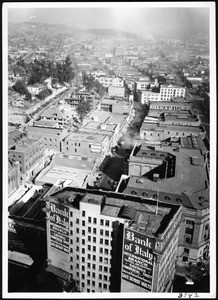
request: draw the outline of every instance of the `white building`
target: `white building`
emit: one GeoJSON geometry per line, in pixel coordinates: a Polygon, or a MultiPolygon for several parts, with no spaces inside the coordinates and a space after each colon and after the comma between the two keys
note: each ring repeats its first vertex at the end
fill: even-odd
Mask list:
{"type": "Polygon", "coordinates": [[[160,92],[160,100],[163,101],[169,101],[174,97],[185,97],[185,87],[178,86],[172,85],[161,85],[160,92]]]}
{"type": "Polygon", "coordinates": [[[122,78],[116,77],[111,77],[102,76],[95,78],[105,87],[113,86],[118,87],[123,87],[124,85],[124,80],[122,78]]]}
{"type": "Polygon", "coordinates": [[[141,104],[148,104],[150,102],[156,101],[160,101],[161,97],[160,99],[160,93],[153,92],[148,90],[144,91],[140,91],[139,94],[140,92],[139,96],[140,94],[140,100],[141,104]]]}

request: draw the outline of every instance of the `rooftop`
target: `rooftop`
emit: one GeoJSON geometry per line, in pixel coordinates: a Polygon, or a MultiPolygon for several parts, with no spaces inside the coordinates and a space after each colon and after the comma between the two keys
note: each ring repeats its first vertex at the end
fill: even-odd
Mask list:
{"type": "Polygon", "coordinates": [[[70,140],[75,140],[79,142],[80,141],[84,141],[92,143],[100,143],[104,141],[106,137],[106,135],[100,134],[96,132],[95,133],[95,134],[88,133],[82,132],[74,132],[72,133],[66,137],[65,141],[70,140]]]}
{"type": "MultiPolygon", "coordinates": [[[[159,190],[160,194],[162,192],[169,194],[182,195],[186,195],[188,198],[184,204],[184,206],[202,209],[202,205],[199,205],[199,196],[202,195],[206,201],[203,206],[209,206],[209,191],[207,181],[207,175],[206,170],[204,164],[204,157],[200,149],[193,149],[177,148],[170,146],[158,146],[154,149],[162,149],[166,154],[168,153],[175,156],[175,172],[174,176],[173,176],[155,181],[152,180],[147,177],[147,173],[140,177],[140,181],[138,176],[130,176],[127,186],[124,192],[131,194],[132,189],[134,188],[142,191],[138,194],[141,195],[144,189],[146,189],[157,192],[159,190]]],[[[144,152],[146,148],[143,144],[143,148],[137,153],[138,157],[144,152]]],[[[159,151],[153,150],[157,155],[159,151]]],[[[163,163],[160,161],[159,166],[163,163]]]]}
{"type": "Polygon", "coordinates": [[[34,144],[38,142],[39,139],[35,140],[37,139],[31,139],[27,137],[26,137],[24,138],[23,138],[17,141],[16,144],[11,147],[10,151],[19,151],[23,152],[24,151],[30,147],[34,144]]]}
{"type": "Polygon", "coordinates": [[[167,225],[173,216],[179,209],[179,205],[170,204],[166,203],[159,203],[158,213],[156,215],[156,201],[151,200],[133,196],[130,196],[118,193],[103,191],[98,191],[82,189],[78,188],[67,187],[63,189],[58,191],[51,195],[51,197],[57,200],[61,198],[67,200],[70,198],[74,200],[69,204],[79,209],[79,203],[83,202],[101,206],[101,214],[110,217],[132,221],[139,226],[139,231],[141,226],[143,232],[151,236],[155,236],[164,231],[166,227],[162,223],[163,219],[170,215],[172,216],[168,218],[167,225]],[[127,213],[125,210],[126,206],[130,211],[132,211],[135,213],[127,213]]]}
{"type": "Polygon", "coordinates": [[[141,131],[163,131],[161,132],[168,131],[178,131],[176,132],[183,131],[188,132],[189,130],[190,134],[192,132],[202,132],[203,134],[203,129],[199,128],[201,127],[191,126],[173,125],[160,125],[152,123],[153,124],[143,123],[141,127],[141,131]]]}
{"type": "Polygon", "coordinates": [[[37,133],[42,134],[42,136],[47,134],[50,135],[60,135],[65,132],[64,131],[64,130],[60,128],[47,128],[40,126],[29,126],[27,129],[27,133],[37,133]]]}

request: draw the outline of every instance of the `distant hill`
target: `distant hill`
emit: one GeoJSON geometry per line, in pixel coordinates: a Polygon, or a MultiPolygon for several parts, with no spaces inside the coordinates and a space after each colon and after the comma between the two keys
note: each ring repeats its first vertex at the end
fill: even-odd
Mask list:
{"type": "Polygon", "coordinates": [[[42,37],[54,37],[59,35],[71,37],[74,36],[79,36],[87,38],[91,37],[102,36],[122,36],[128,38],[132,38],[137,36],[127,32],[117,30],[109,29],[93,29],[85,30],[75,26],[70,26],[59,24],[51,24],[31,22],[25,22],[21,23],[8,23],[8,31],[9,35],[28,35],[42,37]]]}
{"type": "Polygon", "coordinates": [[[127,32],[119,30],[109,29],[101,29],[96,28],[92,29],[89,29],[88,32],[89,32],[96,35],[107,36],[122,36],[128,38],[137,38],[137,36],[138,35],[127,32]]]}

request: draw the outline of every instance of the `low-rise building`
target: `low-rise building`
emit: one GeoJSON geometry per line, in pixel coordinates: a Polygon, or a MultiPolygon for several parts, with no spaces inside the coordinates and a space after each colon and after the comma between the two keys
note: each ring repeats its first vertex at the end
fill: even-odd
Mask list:
{"type": "Polygon", "coordinates": [[[83,156],[83,157],[77,155],[55,154],[50,164],[44,169],[40,173],[36,178],[34,182],[38,185],[50,184],[51,185],[65,187],[65,186],[82,187],[86,188],[88,183],[92,180],[93,177],[99,162],[98,158],[88,157],[83,156]]]}
{"type": "Polygon", "coordinates": [[[125,97],[125,87],[113,86],[109,86],[108,89],[108,95],[110,96],[125,97]]]}
{"type": "Polygon", "coordinates": [[[77,289],[81,292],[171,292],[174,273],[181,216],[181,206],[177,204],[164,203],[137,197],[103,191],[94,191],[77,188],[67,187],[44,197],[46,203],[47,243],[49,268],[64,273],[76,283],[77,289]]]}
{"type": "Polygon", "coordinates": [[[60,128],[67,127],[71,124],[72,120],[72,116],[69,116],[63,109],[62,112],[59,108],[55,107],[49,108],[51,109],[46,110],[40,114],[40,120],[47,121],[57,121],[58,123],[58,127],[60,128]]]}
{"type": "Polygon", "coordinates": [[[29,126],[27,129],[27,134],[29,138],[37,139],[42,137],[43,139],[43,146],[45,150],[48,150],[45,152],[53,152],[51,153],[61,152],[62,150],[61,145],[61,141],[66,137],[68,133],[67,130],[60,128],[46,128],[42,126],[29,126]]]}
{"type": "Polygon", "coordinates": [[[113,77],[99,76],[101,77],[96,77],[97,80],[105,87],[113,86],[116,87],[123,87],[124,85],[124,80],[122,78],[118,77],[113,77]]]}
{"type": "MultiPolygon", "coordinates": [[[[183,207],[183,221],[180,229],[178,251],[177,255],[179,260],[196,262],[196,261],[209,256],[209,183],[208,160],[207,151],[202,152],[202,148],[186,148],[182,146],[155,146],[143,145],[139,147],[136,146],[133,150],[129,160],[129,177],[121,179],[117,191],[123,193],[157,200],[168,203],[180,203],[183,207]]],[[[190,139],[195,141],[194,136],[190,139]]]]}
{"type": "Polygon", "coordinates": [[[102,159],[106,156],[105,155],[109,152],[109,138],[107,135],[97,134],[97,132],[94,134],[85,133],[81,132],[75,133],[77,132],[73,132],[64,139],[62,143],[62,150],[65,154],[69,154],[82,156],[91,157],[98,157],[102,159]]]}
{"type": "Polygon", "coordinates": [[[177,138],[188,136],[192,134],[194,136],[198,136],[202,138],[206,137],[205,136],[205,132],[204,130],[200,125],[199,127],[195,126],[174,125],[158,125],[160,124],[153,122],[155,123],[143,123],[140,129],[140,138],[146,140],[157,140],[162,141],[168,139],[179,139],[177,138]]]}
{"type": "Polygon", "coordinates": [[[27,86],[27,88],[28,92],[34,95],[37,95],[46,88],[44,87],[46,86],[36,83],[33,85],[31,85],[27,86]]]}
{"type": "Polygon", "coordinates": [[[138,92],[138,99],[140,99],[141,104],[149,104],[151,102],[156,102],[160,101],[161,97],[160,98],[160,93],[149,91],[151,90],[142,90],[138,92]]]}
{"type": "Polygon", "coordinates": [[[44,157],[43,159],[44,153],[43,140],[42,136],[37,139],[32,139],[27,137],[23,137],[22,139],[17,142],[13,146],[9,147],[8,153],[8,157],[10,161],[14,162],[18,161],[20,165],[20,182],[25,181],[31,180],[44,166],[44,157]]]}
{"type": "Polygon", "coordinates": [[[183,87],[175,85],[161,85],[160,90],[160,100],[163,101],[169,101],[174,97],[185,97],[185,87],[183,87]]]}

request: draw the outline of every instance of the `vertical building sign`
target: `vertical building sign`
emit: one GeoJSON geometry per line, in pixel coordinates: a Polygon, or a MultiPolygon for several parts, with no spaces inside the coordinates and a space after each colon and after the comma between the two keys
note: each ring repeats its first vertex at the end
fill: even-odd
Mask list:
{"type": "Polygon", "coordinates": [[[153,291],[152,290],[153,264],[154,262],[153,248],[154,250],[154,239],[150,238],[143,234],[134,230],[125,228],[124,231],[123,255],[122,274],[122,279],[126,280],[140,287],[149,292],[153,291]]]}
{"type": "Polygon", "coordinates": [[[50,215],[50,235],[51,247],[67,253],[69,253],[69,208],[61,204],[57,203],[52,203],[51,201],[50,206],[50,210],[51,208],[50,215]]]}

